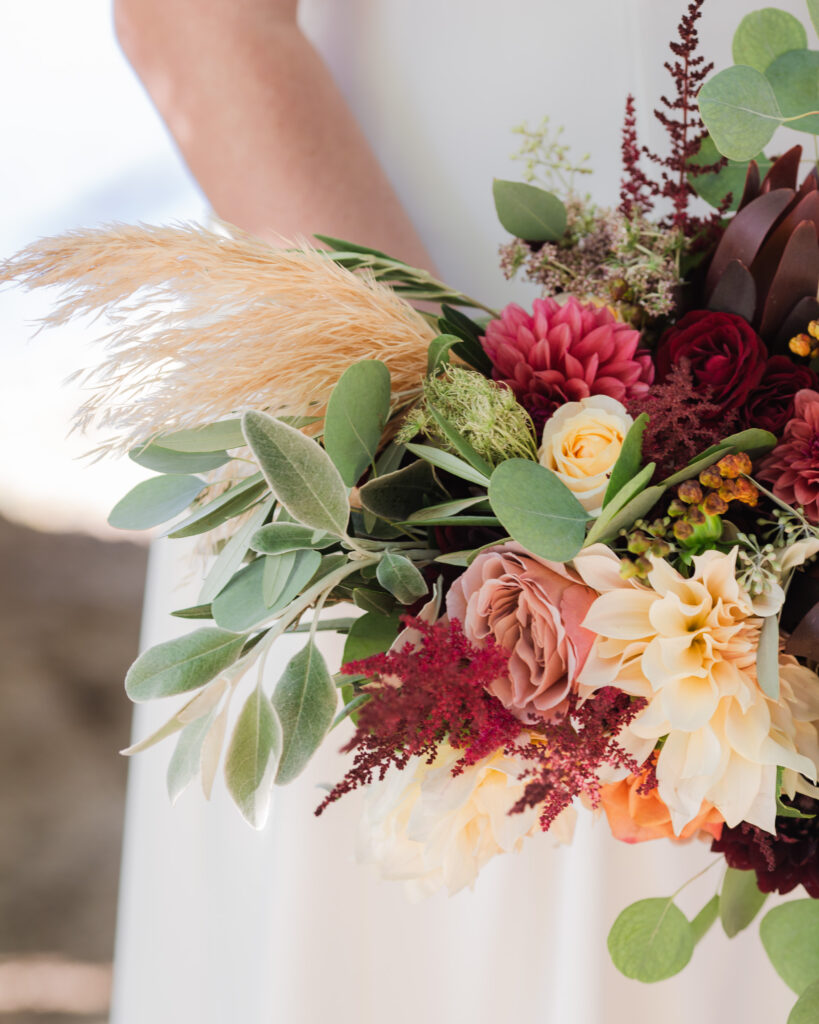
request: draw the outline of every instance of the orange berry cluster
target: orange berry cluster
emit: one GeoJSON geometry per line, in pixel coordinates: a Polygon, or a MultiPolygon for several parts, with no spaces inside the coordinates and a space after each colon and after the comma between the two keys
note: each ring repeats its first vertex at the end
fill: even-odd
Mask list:
{"type": "Polygon", "coordinates": [[[792,353],[798,356],[806,358],[812,358],[819,355],[819,320],[812,320],[807,327],[807,333],[801,333],[792,338],[789,342],[789,348],[792,353]]]}
{"type": "Polygon", "coordinates": [[[719,516],[727,512],[731,503],[735,501],[754,507],[759,500],[759,492],[753,482],[746,477],[752,470],[751,458],[746,453],[742,452],[725,456],[716,463],[699,474],[698,480],[690,479],[680,484],[669,507],[669,515],[675,518],[673,532],[677,541],[685,541],[691,537],[696,527],[704,525],[708,517],[719,516]]]}

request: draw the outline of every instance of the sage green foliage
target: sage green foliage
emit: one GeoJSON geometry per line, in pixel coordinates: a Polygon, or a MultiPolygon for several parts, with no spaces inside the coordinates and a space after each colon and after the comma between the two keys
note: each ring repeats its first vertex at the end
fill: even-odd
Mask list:
{"type": "Polygon", "coordinates": [[[726,872],[719,896],[719,916],[726,935],[731,938],[749,926],[756,916],[767,898],[767,894],[761,892],[758,887],[755,872],[751,870],[739,870],[729,867],[726,872]]]}
{"type": "Polygon", "coordinates": [[[735,64],[750,66],[764,73],[776,58],[789,51],[807,48],[807,34],[802,24],[796,17],[782,10],[769,7],[751,12],[743,18],[734,35],[732,46],[732,54],[735,64]]]}
{"type": "Polygon", "coordinates": [[[388,650],[401,629],[400,614],[396,612],[386,615],[375,612],[368,612],[357,619],[351,627],[345,642],[342,662],[346,663],[361,660],[388,650]]]}
{"type": "Polygon", "coordinates": [[[407,466],[369,481],[360,489],[359,495],[364,509],[385,520],[392,522],[402,522],[429,501],[439,501],[442,494],[430,464],[426,461],[420,460],[407,466]]]}
{"type": "Polygon", "coordinates": [[[538,459],[534,427],[528,413],[517,401],[512,390],[476,372],[459,367],[446,366],[439,375],[428,377],[423,383],[423,397],[408,415],[396,439],[400,442],[410,442],[418,433],[466,458],[464,450],[459,450],[459,438],[489,465],[481,470],[489,474],[494,466],[508,458],[538,459]]]}
{"type": "Polygon", "coordinates": [[[272,703],[282,726],[282,749],[275,780],[277,784],[288,784],[301,773],[331,726],[337,706],[337,692],[323,658],[314,642],[310,640],[305,648],[294,656],[288,664],[273,693],[272,703]]]}
{"type": "Polygon", "coordinates": [[[325,415],[324,438],[325,449],[348,487],[354,486],[374,459],[390,410],[390,374],[385,364],[376,360],[366,360],[351,365],[341,376],[332,392],[325,415]]]}
{"type": "Polygon", "coordinates": [[[566,231],[567,218],[565,205],[553,194],[532,184],[495,179],[493,183],[493,194],[497,215],[503,227],[515,237],[531,242],[557,242],[566,231]]]}
{"type": "Polygon", "coordinates": [[[143,530],[165,523],[187,508],[206,486],[204,481],[196,476],[171,474],[153,477],[138,484],[115,505],[108,517],[109,524],[116,528],[132,530],[143,530]]]}
{"type": "Polygon", "coordinates": [[[537,463],[519,459],[512,459],[500,464],[492,474],[488,492],[490,503],[501,524],[511,537],[533,554],[558,562],[566,562],[575,556],[583,545],[588,515],[575,497],[554,473],[537,463]]]}
{"type": "Polygon", "coordinates": [[[470,463],[446,451],[428,445],[406,444],[407,450],[425,460],[437,468],[475,484],[482,486],[487,486],[489,481],[487,474],[474,468],[470,463]]]}
{"type": "Polygon", "coordinates": [[[153,439],[154,443],[165,449],[190,453],[207,453],[220,452],[245,445],[245,441],[241,428],[241,421],[237,418],[206,424],[205,426],[177,431],[161,435],[153,439]]]}
{"type": "Polygon", "coordinates": [[[199,602],[209,603],[222,591],[236,572],[240,570],[254,534],[262,524],[272,509],[273,501],[271,499],[255,507],[232,536],[226,542],[211,566],[199,594],[199,602]]]}
{"type": "MultiPolygon", "coordinates": [[[[709,78],[699,92],[700,113],[719,152],[730,159],[741,161],[751,159],[768,144],[779,126],[786,123],[794,129],[812,134],[819,134],[819,52],[807,49],[807,35],[801,23],[788,13],[774,7],[749,13],[738,26],[733,43],[734,65],[709,78]]],[[[808,7],[812,21],[817,24],[816,0],[809,0],[808,7]]]]}
{"type": "Polygon", "coordinates": [[[428,592],[428,585],[420,572],[410,560],[402,555],[391,552],[386,550],[377,564],[376,577],[379,583],[401,603],[407,605],[414,603],[428,592]]]}
{"type": "Polygon", "coordinates": [[[340,536],[345,536],[349,512],[347,489],[342,478],[330,458],[317,442],[307,437],[298,430],[264,413],[247,411],[242,420],[244,434],[266,480],[277,499],[297,521],[304,525],[340,536]]]}
{"type": "Polygon", "coordinates": [[[670,899],[653,898],[639,901],[624,909],[617,918],[608,936],[608,948],[614,964],[625,976],[647,983],[660,981],[679,973],[691,959],[695,943],[695,934],[689,921],[670,899]]]}
{"type": "Polygon", "coordinates": [[[128,455],[135,463],[154,472],[174,474],[195,474],[210,471],[227,463],[232,457],[224,451],[216,452],[194,453],[181,452],[165,448],[155,444],[144,444],[131,450],[128,455]]]}
{"type": "Polygon", "coordinates": [[[187,787],[200,773],[204,741],[217,715],[217,708],[213,708],[211,712],[189,723],[182,728],[167,768],[166,779],[168,794],[173,805],[187,787]]]}
{"type": "MultiPolygon", "coordinates": [[[[724,199],[730,193],[732,199],[727,211],[732,212],[737,210],[743,194],[749,164],[748,160],[728,160],[725,165],[714,171],[689,175],[689,181],[697,194],[715,208],[721,208],[724,199]]],[[[688,162],[692,165],[702,167],[717,164],[722,156],[710,136],[706,134],[698,151],[688,162]]],[[[758,166],[760,175],[764,178],[773,162],[761,152],[752,157],[758,166]]]]}
{"type": "Polygon", "coordinates": [[[236,661],[242,650],[246,637],[220,628],[204,627],[192,633],[159,644],[140,655],[128,671],[125,682],[125,690],[132,701],[140,702],[193,690],[209,682],[236,661]]]}
{"type": "Polygon", "coordinates": [[[282,727],[269,699],[263,691],[261,685],[257,685],[244,704],[231,739],[226,758],[225,775],[228,789],[242,814],[252,827],[261,828],[266,821],[272,786],[283,747],[282,727]]]}
{"type": "Polygon", "coordinates": [[[819,1019],[819,979],[813,982],[803,991],[788,1017],[787,1024],[815,1024],[819,1019]]]}
{"type": "Polygon", "coordinates": [[[169,536],[173,538],[196,536],[214,529],[245,511],[258,501],[267,491],[267,486],[260,473],[256,473],[229,488],[216,498],[198,506],[188,518],[175,526],[169,536]]]}
{"type": "Polygon", "coordinates": [[[771,909],[760,922],[760,934],[763,945],[774,967],[788,986],[799,995],[805,992],[809,986],[819,980],[819,900],[802,899],[785,903],[771,909]]]}
{"type": "Polygon", "coordinates": [[[690,923],[693,937],[695,945],[705,936],[719,916],[719,896],[714,895],[690,923]]]}
{"type": "Polygon", "coordinates": [[[274,522],[261,527],[254,532],[250,540],[250,547],[255,551],[267,554],[277,554],[309,548],[323,549],[337,543],[337,538],[296,523],[274,522]]]}

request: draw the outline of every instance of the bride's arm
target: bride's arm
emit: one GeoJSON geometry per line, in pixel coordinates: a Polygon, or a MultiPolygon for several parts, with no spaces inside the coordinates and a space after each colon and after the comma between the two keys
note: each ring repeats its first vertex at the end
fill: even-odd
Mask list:
{"type": "Polygon", "coordinates": [[[297,0],[115,0],[115,25],[120,43],[168,126],[190,168],[219,217],[264,237],[308,235],[316,231],[373,245],[415,264],[429,264],[424,249],[324,64],[296,25],[297,0]]]}

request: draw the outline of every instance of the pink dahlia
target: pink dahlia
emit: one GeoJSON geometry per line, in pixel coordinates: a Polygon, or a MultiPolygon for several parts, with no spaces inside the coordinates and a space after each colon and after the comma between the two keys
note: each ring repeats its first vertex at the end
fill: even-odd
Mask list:
{"type": "Polygon", "coordinates": [[[617,321],[609,309],[579,302],[573,296],[562,305],[550,298],[534,300],[532,316],[515,303],[502,310],[501,318],[488,323],[482,345],[493,365],[493,378],[509,385],[521,404],[530,412],[538,427],[561,405],[595,395],[607,395],[621,402],[645,395],[654,377],[653,364],[649,352],[638,349],[640,333],[628,325],[617,321]]]}
{"type": "Polygon", "coordinates": [[[772,484],[774,494],[781,500],[791,505],[804,507],[806,517],[812,522],[819,524],[819,392],[805,389],[797,392],[794,401],[794,417],[788,422],[781,442],[764,461],[759,470],[760,479],[772,484]]]}

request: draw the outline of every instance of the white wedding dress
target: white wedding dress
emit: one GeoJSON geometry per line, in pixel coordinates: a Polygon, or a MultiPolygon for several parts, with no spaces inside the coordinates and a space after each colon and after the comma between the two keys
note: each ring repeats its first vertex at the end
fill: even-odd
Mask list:
{"type": "MultiPolygon", "coordinates": [[[[474,891],[412,905],[400,889],[354,861],[358,797],[347,798],[316,821],[312,812],[322,793],[317,784],[341,777],[340,736],[332,740],[301,779],[275,793],[270,820],[262,833],[247,828],[217,782],[210,805],[193,786],[171,809],[163,786],[169,744],[139,755],[131,765],[115,975],[113,1024],[487,1024],[522,1019],[553,1024],[614,1024],[638,1022],[783,1024],[794,999],[763,956],[755,926],[729,943],[716,924],[681,975],[652,987],[622,978],[609,961],[605,937],[618,911],[637,898],[668,895],[714,859],[705,845],[677,847],[663,841],[631,847],[612,841],[605,824],[582,815],[573,846],[555,849],[546,836],[530,840],[521,854],[497,858],[481,873],[474,891]]],[[[513,124],[549,115],[579,155],[589,152],[596,172],[588,187],[601,202],[617,202],[620,130],[626,91],[636,94],[644,140],[660,142],[648,113],[669,85],[662,67],[683,0],[442,0],[308,0],[302,4],[303,25],[330,66],[446,280],[496,304],[532,298],[532,289],[503,282],[495,252],[504,235],[494,219],[491,177],[515,177],[513,124]]],[[[196,583],[182,584],[184,542],[163,542],[152,551],[143,641],[147,646],[191,627],[166,613],[196,599],[196,583]]],[[[730,35],[748,6],[738,0],[712,0],[703,22],[704,49],[723,66],[730,60],[730,35]]],[[[714,894],[722,868],[717,866],[678,898],[690,917],[714,894]]],[[[145,707],[136,713],[135,736],[140,739],[171,713],[169,708],[145,707]]],[[[299,645],[284,641],[278,650],[280,667],[299,645]]],[[[330,657],[339,658],[340,643],[329,639],[330,657]]],[[[269,664],[268,688],[275,681],[276,665],[269,664]]],[[[783,4],[802,17],[801,2],[783,4]]]]}

